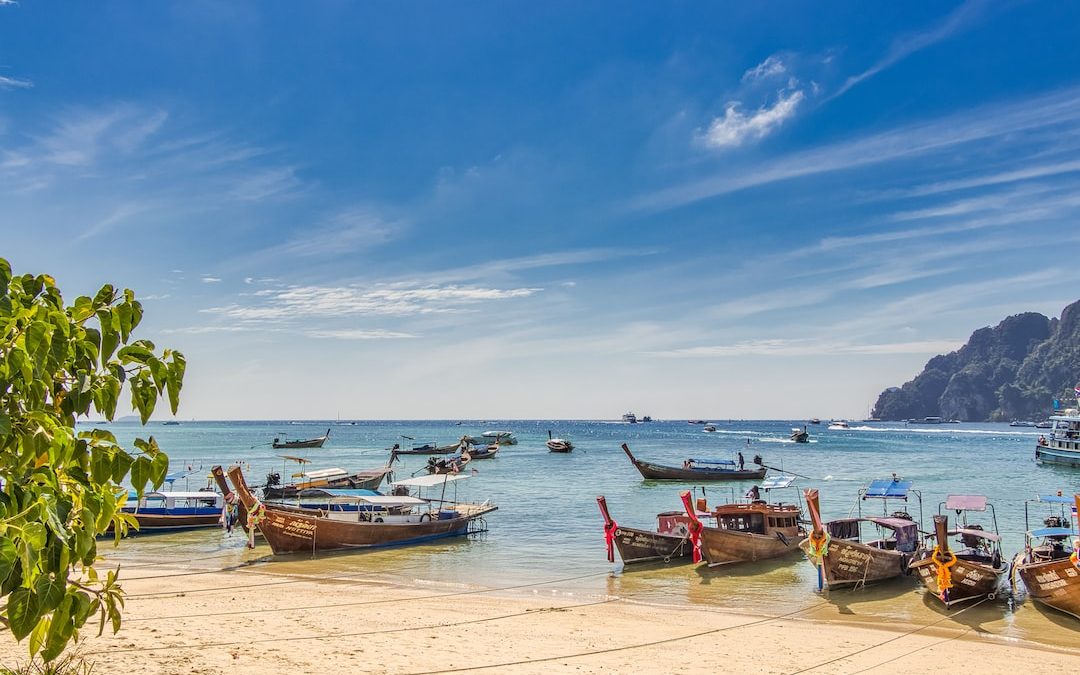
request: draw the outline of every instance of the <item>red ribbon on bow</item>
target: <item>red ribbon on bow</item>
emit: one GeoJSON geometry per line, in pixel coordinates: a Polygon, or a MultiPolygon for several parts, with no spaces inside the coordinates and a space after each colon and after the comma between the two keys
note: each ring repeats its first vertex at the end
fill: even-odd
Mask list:
{"type": "Polygon", "coordinates": [[[607,557],[609,562],[615,562],[614,551],[614,540],[615,532],[619,529],[617,524],[613,519],[607,524],[605,525],[604,530],[607,552],[607,557]]]}
{"type": "Polygon", "coordinates": [[[704,526],[697,517],[695,509],[691,503],[691,494],[688,490],[681,493],[681,498],[690,521],[688,525],[688,536],[692,546],[692,562],[696,564],[702,560],[702,556],[700,548],[700,539],[704,526]]]}

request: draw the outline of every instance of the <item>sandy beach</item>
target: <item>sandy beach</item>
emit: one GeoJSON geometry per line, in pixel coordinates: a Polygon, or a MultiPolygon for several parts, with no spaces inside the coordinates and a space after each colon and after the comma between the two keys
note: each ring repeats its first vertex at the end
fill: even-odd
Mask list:
{"type": "MultiPolygon", "coordinates": [[[[479,587],[389,583],[364,572],[319,576],[297,572],[297,567],[262,562],[230,569],[196,568],[157,562],[126,562],[123,574],[128,597],[123,627],[117,635],[94,636],[88,629],[77,651],[96,665],[95,672],[156,673],[447,673],[451,672],[572,673],[656,672],[853,673],[965,668],[977,663],[980,673],[1014,673],[1036,668],[1041,673],[1066,673],[1080,665],[1080,650],[998,638],[965,624],[959,615],[945,615],[931,624],[907,625],[842,620],[834,604],[812,593],[784,615],[755,615],[707,608],[645,604],[626,596],[582,595],[554,588],[545,580],[492,590],[479,587]]],[[[4,641],[0,657],[4,666],[26,661],[25,645],[4,641]]]]}

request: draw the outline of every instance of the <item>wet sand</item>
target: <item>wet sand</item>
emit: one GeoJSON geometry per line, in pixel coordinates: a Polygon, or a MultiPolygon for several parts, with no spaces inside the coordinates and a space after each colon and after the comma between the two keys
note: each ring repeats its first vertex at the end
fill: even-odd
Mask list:
{"type": "MultiPolygon", "coordinates": [[[[402,586],[362,571],[317,576],[303,573],[298,566],[263,562],[222,570],[209,561],[201,567],[126,561],[122,577],[128,596],[122,631],[97,638],[87,629],[77,651],[96,665],[95,672],[156,673],[414,673],[477,672],[541,673],[712,672],[797,673],[920,672],[943,667],[956,671],[976,669],[981,673],[1066,673],[1080,667],[1080,649],[996,637],[955,614],[919,625],[845,620],[833,603],[812,593],[782,614],[738,612],[707,607],[646,603],[632,596],[587,594],[554,588],[543,582],[493,590],[475,586],[418,583],[402,586]]],[[[9,666],[26,659],[26,645],[0,641],[0,663],[9,666]]]]}

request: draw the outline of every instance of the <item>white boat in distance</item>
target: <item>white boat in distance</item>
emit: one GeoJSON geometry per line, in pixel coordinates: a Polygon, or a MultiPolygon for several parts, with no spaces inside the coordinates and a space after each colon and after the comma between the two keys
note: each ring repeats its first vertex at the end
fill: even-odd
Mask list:
{"type": "Polygon", "coordinates": [[[845,430],[850,429],[850,425],[846,421],[842,420],[833,420],[827,428],[831,430],[845,430]]]}
{"type": "Polygon", "coordinates": [[[632,412],[628,412],[622,415],[622,422],[633,424],[638,422],[636,415],[632,412]]]}

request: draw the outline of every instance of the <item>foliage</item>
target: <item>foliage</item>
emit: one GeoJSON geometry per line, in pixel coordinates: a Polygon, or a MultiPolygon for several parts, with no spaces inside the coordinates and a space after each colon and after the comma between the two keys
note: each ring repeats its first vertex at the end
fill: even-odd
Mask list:
{"type": "Polygon", "coordinates": [[[1073,386],[1080,382],[1080,301],[1064,308],[1060,320],[1051,320],[1040,314],[1026,313],[1008,317],[995,327],[976,330],[965,345],[955,352],[932,358],[921,373],[902,387],[887,390],[881,394],[874,408],[874,416],[884,419],[903,419],[936,416],[972,421],[991,421],[1041,417],[1051,413],[1054,398],[1064,407],[1072,406],[1074,399],[1073,386]]]}
{"type": "Polygon", "coordinates": [[[92,412],[112,421],[125,384],[144,425],[159,399],[166,396],[174,414],[177,408],[186,363],[181,353],[165,349],[158,355],[152,342],[131,338],[144,313],[131,290],[120,292],[107,284],[93,297],[80,297],[67,307],[51,276],[13,275],[9,263],[0,257],[0,481],[0,619],[19,642],[29,636],[29,650],[47,662],[58,656],[92,615],[97,617],[99,635],[108,622],[115,633],[120,627],[123,599],[116,569],[102,575],[93,567],[98,554],[96,537],[112,527],[117,542],[135,522],[131,516],[120,512],[128,491],[120,485],[130,475],[131,485],[140,495],[148,484],[160,488],[168,469],[168,459],[152,438],[135,440],[132,452],[122,448],[113,434],[99,429],[76,431],[76,419],[92,412]]]}
{"type": "Polygon", "coordinates": [[[94,664],[85,660],[77,654],[70,653],[49,662],[42,662],[33,659],[24,665],[19,665],[13,668],[0,667],[0,675],[92,675],[94,671],[94,664]]]}

